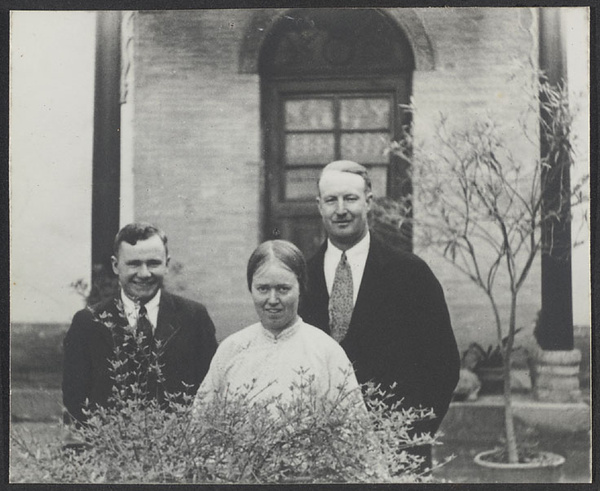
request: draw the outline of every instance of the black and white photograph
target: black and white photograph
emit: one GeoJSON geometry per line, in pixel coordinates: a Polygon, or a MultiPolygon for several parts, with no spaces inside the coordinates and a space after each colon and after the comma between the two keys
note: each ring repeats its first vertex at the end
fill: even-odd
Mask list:
{"type": "Polygon", "coordinates": [[[597,174],[590,164],[590,35],[594,12],[589,6],[291,7],[214,8],[156,10],[9,10],[9,136],[10,301],[8,483],[97,484],[188,484],[591,483],[599,477],[592,467],[592,367],[591,194],[597,174]]]}

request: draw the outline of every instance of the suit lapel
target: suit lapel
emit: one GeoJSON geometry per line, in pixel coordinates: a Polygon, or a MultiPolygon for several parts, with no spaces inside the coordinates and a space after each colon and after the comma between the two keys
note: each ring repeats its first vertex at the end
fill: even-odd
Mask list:
{"type": "Polygon", "coordinates": [[[310,306],[310,312],[306,312],[306,317],[304,320],[309,322],[329,333],[329,320],[328,309],[329,297],[324,274],[324,257],[327,246],[326,241],[311,260],[309,270],[309,289],[308,296],[311,300],[306,304],[310,306]]]}
{"type": "Polygon", "coordinates": [[[93,308],[92,310],[100,338],[110,346],[118,345],[122,344],[124,336],[124,329],[128,324],[123,312],[119,309],[120,297],[115,297],[102,304],[93,308]]]}
{"type": "MultiPolygon", "coordinates": [[[[372,325],[372,313],[377,311],[385,303],[384,286],[385,264],[385,254],[376,239],[372,236],[366,264],[346,339],[342,342],[343,346],[346,340],[364,335],[367,331],[364,326],[372,325]]],[[[324,257],[328,242],[325,242],[311,261],[311,267],[309,271],[311,307],[310,319],[329,334],[329,316],[328,309],[329,297],[324,274],[324,257]]]]}
{"type": "MultiPolygon", "coordinates": [[[[119,309],[118,305],[121,301],[119,296],[108,300],[108,301],[93,308],[94,319],[100,339],[105,342],[110,346],[119,346],[123,345],[125,338],[125,329],[128,325],[128,321],[123,312],[119,309]]],[[[161,341],[164,349],[168,349],[171,339],[178,333],[181,328],[181,324],[178,313],[171,295],[163,291],[161,295],[156,329],[154,334],[157,341],[161,341]]]]}
{"type": "Polygon", "coordinates": [[[327,246],[327,242],[320,248],[315,258],[313,270],[315,292],[318,292],[319,299],[322,299],[325,304],[328,304],[329,299],[329,295],[327,289],[324,272],[324,257],[327,246]]]}
{"type": "Polygon", "coordinates": [[[383,277],[384,271],[382,254],[376,241],[371,235],[371,241],[364,272],[358,294],[349,329],[349,333],[365,332],[362,326],[369,323],[368,316],[372,313],[377,311],[379,305],[384,303],[385,296],[381,288],[385,288],[383,277]]]}
{"type": "Polygon", "coordinates": [[[159,308],[155,333],[155,340],[161,341],[165,349],[169,346],[169,341],[181,330],[181,324],[177,310],[174,304],[173,297],[163,290],[161,293],[161,298],[159,308]]]}

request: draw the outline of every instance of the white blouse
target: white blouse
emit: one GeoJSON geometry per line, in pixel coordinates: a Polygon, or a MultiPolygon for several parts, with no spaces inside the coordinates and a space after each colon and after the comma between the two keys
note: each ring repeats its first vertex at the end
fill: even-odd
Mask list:
{"type": "Polygon", "coordinates": [[[292,394],[291,387],[293,382],[297,383],[302,379],[297,371],[306,370],[305,380],[310,375],[315,376],[312,385],[318,396],[337,397],[340,387],[355,393],[354,402],[359,398],[360,390],[350,362],[341,346],[332,338],[321,330],[303,322],[300,316],[293,325],[276,335],[264,328],[260,322],[249,326],[231,335],[220,344],[213,358],[208,372],[198,391],[194,404],[197,408],[202,402],[210,399],[216,392],[223,394],[226,390],[230,392],[248,386],[252,386],[251,394],[253,402],[279,397],[281,402],[290,401],[292,394]]]}

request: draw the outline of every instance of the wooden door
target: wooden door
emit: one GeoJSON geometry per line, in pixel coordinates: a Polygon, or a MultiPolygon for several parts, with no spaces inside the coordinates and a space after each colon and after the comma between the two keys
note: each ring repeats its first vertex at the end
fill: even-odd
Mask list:
{"type": "Polygon", "coordinates": [[[323,166],[334,160],[347,159],[361,163],[369,169],[375,196],[400,196],[407,180],[406,164],[390,159],[385,151],[390,141],[399,137],[402,125],[408,122],[407,115],[402,108],[409,103],[414,62],[407,40],[377,9],[298,9],[283,17],[281,22],[274,27],[262,51],[260,62],[262,118],[266,172],[264,238],[283,238],[293,242],[310,258],[325,238],[316,202],[318,176],[323,166]]]}

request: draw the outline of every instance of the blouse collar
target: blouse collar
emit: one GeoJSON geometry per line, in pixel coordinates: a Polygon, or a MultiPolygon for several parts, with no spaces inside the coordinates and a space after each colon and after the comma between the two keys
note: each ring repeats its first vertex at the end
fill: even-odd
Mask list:
{"type": "Polygon", "coordinates": [[[282,341],[291,338],[299,329],[303,322],[303,321],[299,315],[296,320],[293,324],[282,331],[276,334],[267,329],[261,324],[263,335],[268,339],[272,341],[282,341]]]}

